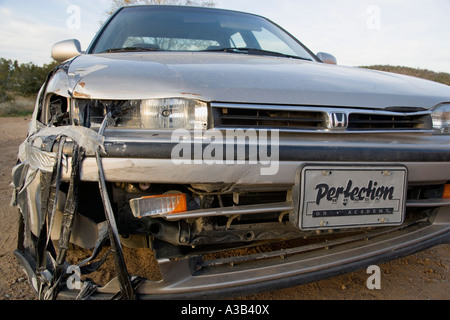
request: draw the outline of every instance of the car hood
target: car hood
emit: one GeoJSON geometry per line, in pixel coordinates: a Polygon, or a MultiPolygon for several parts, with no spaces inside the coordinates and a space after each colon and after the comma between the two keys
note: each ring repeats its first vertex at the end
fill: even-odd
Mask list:
{"type": "Polygon", "coordinates": [[[450,87],[426,80],[394,74],[364,69],[338,66],[287,58],[226,53],[181,53],[151,52],[149,53],[118,53],[81,55],[73,60],[68,70],[69,80],[69,90],[75,98],[122,100],[179,97],[193,98],[205,101],[240,103],[357,107],[366,108],[407,107],[431,108],[442,102],[450,102],[450,87]]]}

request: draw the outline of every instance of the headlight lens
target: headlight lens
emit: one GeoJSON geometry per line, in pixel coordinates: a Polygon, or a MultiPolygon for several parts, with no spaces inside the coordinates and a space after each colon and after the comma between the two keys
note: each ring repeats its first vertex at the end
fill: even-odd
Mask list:
{"type": "Polygon", "coordinates": [[[175,129],[180,128],[206,130],[208,125],[208,105],[204,102],[196,100],[173,98],[166,99],[135,100],[122,102],[112,101],[88,100],[77,100],[72,115],[75,123],[93,128],[99,128],[105,116],[109,112],[114,111],[115,123],[108,125],[108,128],[147,129],[175,129]]]}
{"type": "Polygon", "coordinates": [[[168,129],[176,128],[195,129],[199,129],[203,130],[207,128],[208,113],[206,103],[195,100],[179,99],[155,99],[153,100],[142,100],[140,109],[141,123],[142,128],[157,129],[155,128],[168,129]]]}
{"type": "Polygon", "coordinates": [[[444,105],[435,109],[432,115],[433,125],[433,130],[434,134],[441,135],[450,135],[450,105],[444,105]]]}

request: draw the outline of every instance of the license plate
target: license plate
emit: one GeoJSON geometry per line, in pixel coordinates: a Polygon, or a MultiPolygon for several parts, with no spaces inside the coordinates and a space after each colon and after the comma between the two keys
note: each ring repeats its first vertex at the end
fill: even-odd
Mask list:
{"type": "Polygon", "coordinates": [[[386,225],[398,225],[403,223],[405,207],[407,172],[406,168],[398,166],[384,167],[315,166],[311,165],[303,168],[301,172],[299,194],[299,227],[303,230],[312,230],[363,227],[386,225]]]}

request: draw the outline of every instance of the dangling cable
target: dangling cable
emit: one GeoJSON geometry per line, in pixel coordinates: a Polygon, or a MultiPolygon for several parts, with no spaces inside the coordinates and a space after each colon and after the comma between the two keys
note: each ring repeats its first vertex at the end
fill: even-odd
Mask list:
{"type": "MultiPolygon", "coordinates": [[[[99,181],[99,187],[104,207],[106,219],[107,219],[111,248],[114,257],[114,261],[121,292],[121,297],[126,300],[134,300],[135,296],[133,286],[131,282],[129,274],[126,267],[117,227],[107,190],[102,162],[100,155],[100,148],[96,152],[96,159],[98,167],[99,181]]],[[[110,112],[105,118],[99,131],[99,134],[103,134],[109,117],[110,117],[110,112]]]]}

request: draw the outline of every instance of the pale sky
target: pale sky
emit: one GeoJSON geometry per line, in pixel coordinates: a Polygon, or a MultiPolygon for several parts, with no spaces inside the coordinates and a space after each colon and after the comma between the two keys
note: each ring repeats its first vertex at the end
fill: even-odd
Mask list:
{"type": "MultiPolygon", "coordinates": [[[[297,38],[315,53],[321,51],[333,54],[341,65],[355,66],[381,64],[398,65],[450,73],[450,0],[269,0],[215,0],[217,8],[231,9],[259,14],[268,18],[281,26],[297,38]]],[[[80,40],[83,50],[86,49],[100,26],[100,22],[107,18],[105,12],[110,6],[110,0],[0,0],[0,57],[13,60],[23,63],[32,62],[38,65],[51,62],[50,51],[53,44],[59,41],[72,38],[80,40]]]]}

